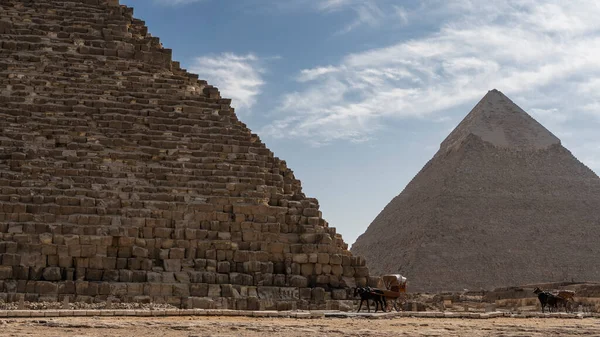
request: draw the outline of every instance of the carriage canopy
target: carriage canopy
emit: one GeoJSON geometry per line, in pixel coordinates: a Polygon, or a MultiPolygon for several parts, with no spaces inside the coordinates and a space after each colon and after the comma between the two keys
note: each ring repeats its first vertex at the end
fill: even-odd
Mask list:
{"type": "Polygon", "coordinates": [[[382,280],[386,289],[392,289],[392,287],[399,287],[403,288],[406,286],[407,278],[399,274],[390,274],[382,276],[382,280]]]}

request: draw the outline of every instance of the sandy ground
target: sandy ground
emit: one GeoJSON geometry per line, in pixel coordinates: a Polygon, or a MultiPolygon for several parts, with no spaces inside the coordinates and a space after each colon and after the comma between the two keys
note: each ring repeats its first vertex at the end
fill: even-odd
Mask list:
{"type": "Polygon", "coordinates": [[[600,319],[535,319],[531,318],[463,319],[435,319],[413,318],[377,319],[354,318],[300,319],[229,317],[212,317],[116,318],[93,317],[85,318],[74,317],[70,318],[27,319],[10,319],[0,320],[0,336],[100,336],[104,337],[115,336],[158,336],[162,337],[183,336],[189,337],[198,336],[303,336],[490,336],[600,336],[600,319]]]}

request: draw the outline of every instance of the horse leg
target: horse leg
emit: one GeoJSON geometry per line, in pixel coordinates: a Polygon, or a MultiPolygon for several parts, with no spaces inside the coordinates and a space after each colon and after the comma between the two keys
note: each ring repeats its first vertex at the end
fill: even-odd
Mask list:
{"type": "Polygon", "coordinates": [[[364,299],[361,299],[358,310],[357,309],[357,313],[358,311],[359,313],[362,306],[364,299]]]}
{"type": "Polygon", "coordinates": [[[367,297],[366,300],[368,311],[370,314],[370,307],[369,300],[367,297]]]}

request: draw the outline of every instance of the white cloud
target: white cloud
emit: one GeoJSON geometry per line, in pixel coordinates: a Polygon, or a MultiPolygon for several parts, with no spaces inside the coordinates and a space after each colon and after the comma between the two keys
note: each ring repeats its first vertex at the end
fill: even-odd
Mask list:
{"type": "Polygon", "coordinates": [[[340,69],[331,66],[328,66],[324,67],[319,67],[312,69],[303,69],[297,79],[300,82],[305,82],[314,80],[324,75],[336,72],[340,69]]]}
{"type": "Polygon", "coordinates": [[[363,1],[359,4],[350,5],[348,0],[345,1],[339,0],[336,2],[344,2],[343,6],[350,6],[349,8],[354,12],[355,18],[345,27],[341,30],[336,33],[340,34],[344,34],[349,32],[357,28],[365,25],[375,27],[383,23],[386,13],[373,1],[363,1]]]}
{"type": "Polygon", "coordinates": [[[263,79],[264,69],[261,65],[261,60],[256,56],[252,54],[244,55],[238,55],[231,53],[224,53],[218,55],[197,57],[189,68],[190,72],[200,74],[203,79],[207,80],[209,84],[217,86],[223,96],[232,99],[232,105],[237,109],[243,113],[251,109],[256,102],[257,97],[261,92],[262,88],[265,83],[263,79]]]}
{"type": "MultiPolygon", "coordinates": [[[[592,0],[552,1],[498,1],[488,3],[466,0],[449,2],[430,0],[417,10],[426,18],[446,18],[438,24],[438,30],[423,36],[384,47],[346,55],[339,63],[302,70],[297,78],[301,89],[285,94],[276,115],[283,117],[263,129],[264,133],[277,137],[308,137],[312,142],[321,143],[339,139],[357,141],[368,139],[390,119],[430,116],[437,112],[474,102],[485,94],[488,89],[496,88],[504,92],[541,119],[560,123],[571,119],[570,115],[585,111],[584,106],[598,114],[600,103],[600,82],[587,79],[600,73],[600,20],[600,4],[592,0]]],[[[333,10],[354,4],[354,0],[330,0],[325,2],[324,9],[333,10]]],[[[411,22],[408,14],[405,22],[411,22]]]]}
{"type": "Polygon", "coordinates": [[[324,15],[330,15],[335,14],[345,16],[346,23],[335,33],[338,35],[348,33],[360,27],[366,27],[375,28],[384,26],[398,22],[401,24],[406,24],[412,14],[401,6],[397,5],[397,0],[284,0],[254,0],[247,8],[256,9],[257,6],[263,10],[281,12],[289,12],[308,11],[320,13],[324,15]]]}

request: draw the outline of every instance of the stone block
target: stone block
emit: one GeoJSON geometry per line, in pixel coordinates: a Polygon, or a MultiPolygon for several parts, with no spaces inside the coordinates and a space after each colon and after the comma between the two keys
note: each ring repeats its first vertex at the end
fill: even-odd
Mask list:
{"type": "Polygon", "coordinates": [[[127,296],[138,296],[143,295],[144,291],[144,285],[141,283],[128,283],[127,286],[127,296]]]}
{"type": "Polygon", "coordinates": [[[330,262],[328,262],[332,265],[341,265],[342,263],[342,256],[338,254],[332,254],[334,255],[330,255],[330,262]]]}
{"type": "Polygon", "coordinates": [[[276,300],[281,298],[280,292],[280,288],[278,287],[257,287],[257,290],[258,298],[263,299],[274,299],[276,300]]]}
{"type": "Polygon", "coordinates": [[[306,277],[297,275],[291,275],[289,279],[289,285],[293,287],[303,288],[308,286],[308,280],[306,277]]]}
{"type": "Polygon", "coordinates": [[[345,266],[350,266],[352,265],[352,261],[351,256],[343,255],[342,258],[342,265],[345,266]]]}
{"type": "Polygon", "coordinates": [[[321,285],[327,285],[330,283],[331,277],[333,275],[318,275],[315,280],[316,284],[321,285]]]}
{"type": "Polygon", "coordinates": [[[214,309],[216,308],[216,304],[211,298],[201,297],[192,297],[192,306],[193,308],[204,309],[214,309]]]}
{"type": "Polygon", "coordinates": [[[58,294],[58,285],[55,283],[43,281],[37,281],[36,283],[35,290],[36,288],[36,293],[45,295],[48,294],[58,294]]]}
{"type": "Polygon", "coordinates": [[[58,281],[62,279],[61,269],[58,267],[47,267],[43,269],[43,279],[47,281],[58,281]]]}
{"type": "Polygon", "coordinates": [[[234,252],[233,261],[237,263],[238,262],[246,262],[250,260],[250,252],[248,251],[242,250],[238,250],[234,252]]]}
{"type": "Polygon", "coordinates": [[[243,272],[245,273],[249,273],[260,272],[261,270],[261,262],[255,261],[249,261],[243,263],[243,272]]]}
{"type": "Polygon", "coordinates": [[[208,287],[208,297],[220,297],[221,295],[221,286],[217,284],[209,284],[208,287]]]}
{"type": "Polygon", "coordinates": [[[227,261],[221,261],[217,263],[217,272],[220,273],[229,273],[230,271],[230,263],[227,261]]]}
{"type": "Polygon", "coordinates": [[[324,265],[329,264],[330,260],[330,255],[326,253],[318,253],[317,255],[317,259],[319,264],[323,264],[324,265]]]}
{"type": "Polygon", "coordinates": [[[301,265],[301,275],[305,276],[309,276],[314,274],[314,264],[310,263],[306,263],[301,265]]]}
{"type": "Polygon", "coordinates": [[[107,282],[119,282],[120,280],[120,276],[119,271],[115,270],[103,270],[102,273],[102,281],[107,282]]]}
{"type": "Polygon", "coordinates": [[[317,303],[325,301],[325,289],[320,287],[315,287],[317,288],[312,288],[311,293],[311,301],[317,303]]]}
{"type": "Polygon", "coordinates": [[[214,284],[217,282],[216,277],[216,273],[212,272],[204,272],[202,278],[204,283],[214,284]]]}
{"type": "Polygon", "coordinates": [[[203,281],[203,272],[197,271],[187,271],[189,278],[190,282],[193,283],[202,283],[203,281]]]}
{"type": "Polygon", "coordinates": [[[121,269],[120,271],[119,269],[119,278],[120,282],[133,282],[133,271],[125,269],[121,269]]]}
{"type": "Polygon", "coordinates": [[[17,254],[5,253],[7,254],[1,254],[2,256],[2,265],[7,266],[17,266],[20,264],[21,260],[21,255],[17,254]]]}
{"type": "Polygon", "coordinates": [[[40,243],[45,245],[49,245],[53,243],[53,235],[50,233],[41,233],[43,234],[39,234],[39,237],[40,243]]]}
{"type": "Polygon", "coordinates": [[[309,259],[307,254],[293,254],[292,259],[293,262],[301,264],[308,263],[308,261],[309,259]]]}
{"type": "Polygon", "coordinates": [[[347,298],[347,291],[344,289],[333,289],[331,293],[332,295],[331,294],[332,299],[337,300],[346,300],[347,298]]]}
{"type": "Polygon", "coordinates": [[[163,260],[163,267],[165,271],[176,272],[177,272],[181,271],[181,260],[179,259],[165,259],[167,260],[163,260]]]}
{"type": "Polygon", "coordinates": [[[228,284],[230,283],[229,278],[229,274],[216,274],[216,283],[219,284],[228,284]]]}
{"type": "Polygon", "coordinates": [[[153,283],[159,283],[163,282],[162,275],[162,274],[157,272],[153,272],[149,271],[151,272],[147,272],[147,281],[153,283]]]}
{"type": "Polygon", "coordinates": [[[148,249],[141,247],[137,246],[133,246],[132,251],[132,255],[135,257],[144,258],[148,257],[148,249]]]}
{"type": "Polygon", "coordinates": [[[13,267],[9,266],[0,266],[0,280],[2,280],[11,279],[13,274],[13,267]]]}
{"type": "Polygon", "coordinates": [[[358,278],[359,277],[367,277],[369,274],[368,267],[364,266],[358,266],[353,268],[356,270],[354,276],[358,278]]]}
{"type": "Polygon", "coordinates": [[[143,285],[143,291],[144,295],[151,296],[151,297],[160,296],[161,294],[161,284],[155,283],[148,283],[143,285]]]}
{"type": "Polygon", "coordinates": [[[175,279],[177,282],[182,283],[190,283],[190,277],[188,273],[186,272],[176,272],[175,274],[174,272],[175,279]]]}
{"type": "Polygon", "coordinates": [[[190,284],[190,294],[191,296],[202,297],[208,297],[209,285],[205,283],[192,283],[194,284],[190,284]]]}
{"type": "Polygon", "coordinates": [[[178,259],[180,260],[185,258],[185,249],[183,248],[171,248],[169,254],[169,259],[178,259]]]}
{"type": "Polygon", "coordinates": [[[190,288],[188,284],[174,284],[173,287],[173,296],[185,297],[189,297],[190,295],[190,288]]]}

